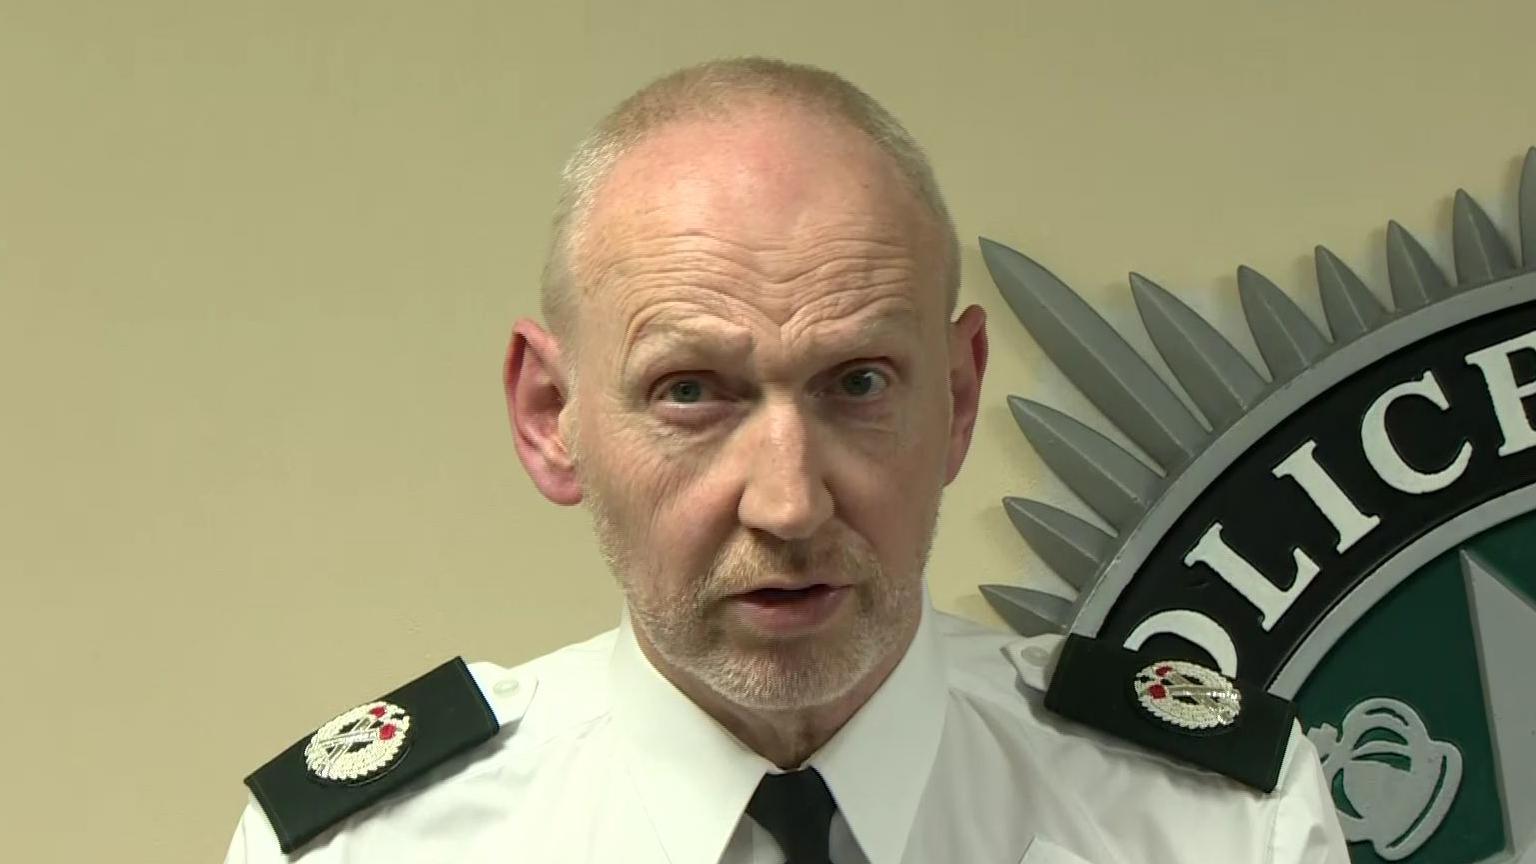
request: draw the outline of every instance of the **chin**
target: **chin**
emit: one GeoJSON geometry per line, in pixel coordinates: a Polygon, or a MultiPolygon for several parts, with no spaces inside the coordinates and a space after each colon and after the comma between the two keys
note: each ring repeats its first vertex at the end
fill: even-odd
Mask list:
{"type": "Polygon", "coordinates": [[[729,651],[693,672],[720,695],[738,705],[760,711],[791,711],[808,709],[835,702],[851,693],[872,674],[881,659],[872,642],[848,638],[853,634],[841,634],[835,645],[816,644],[821,640],[805,639],[729,651]]]}

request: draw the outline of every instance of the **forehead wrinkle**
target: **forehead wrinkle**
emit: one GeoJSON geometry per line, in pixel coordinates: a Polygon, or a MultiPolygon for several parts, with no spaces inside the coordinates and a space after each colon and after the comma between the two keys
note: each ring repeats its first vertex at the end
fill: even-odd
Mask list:
{"type": "Polygon", "coordinates": [[[919,267],[907,248],[899,244],[872,242],[863,237],[828,241],[809,249],[799,249],[774,257],[765,275],[772,280],[753,285],[752,305],[791,338],[802,326],[797,320],[814,321],[824,317],[848,316],[878,300],[913,295],[921,279],[919,267]]]}
{"type": "Polygon", "coordinates": [[[711,277],[731,281],[740,281],[752,271],[741,249],[730,249],[731,244],[718,244],[726,248],[716,249],[700,248],[700,235],[674,235],[649,239],[633,244],[623,253],[606,256],[599,266],[593,268],[590,281],[594,289],[607,290],[639,280],[661,276],[677,276],[686,274],[696,281],[707,281],[711,277]]]}
{"type": "MultiPolygon", "coordinates": [[[[724,302],[707,302],[711,297],[711,292],[697,298],[666,300],[643,306],[632,316],[626,327],[619,359],[620,368],[647,364],[653,355],[661,355],[682,345],[732,355],[746,355],[751,353],[754,340],[749,328],[736,326],[719,312],[729,304],[724,302]]],[[[715,295],[717,301],[725,299],[715,295]]]]}
{"type": "Polygon", "coordinates": [[[726,272],[745,270],[773,282],[789,283],[818,269],[844,261],[854,262],[899,259],[914,266],[916,262],[910,243],[853,233],[822,236],[809,240],[793,237],[757,237],[751,242],[702,230],[658,233],[641,236],[609,236],[603,244],[617,253],[601,257],[601,264],[590,271],[591,282],[603,283],[630,270],[643,271],[651,267],[671,268],[679,264],[726,272]],[[630,248],[620,253],[616,250],[626,246],[630,248]]]}
{"type": "Polygon", "coordinates": [[[827,282],[842,284],[850,282],[877,281],[897,277],[909,278],[915,274],[917,263],[906,248],[896,244],[850,238],[820,242],[814,248],[764,256],[770,266],[763,268],[774,283],[793,288],[799,283],[809,283],[806,288],[827,282]]]}
{"type": "Polygon", "coordinates": [[[811,356],[827,353],[858,353],[888,336],[915,337],[920,327],[920,316],[914,303],[905,291],[892,291],[871,299],[864,290],[850,289],[820,299],[797,311],[781,328],[782,341],[787,351],[793,345],[793,354],[811,356]]]}
{"type": "MultiPolygon", "coordinates": [[[[863,238],[833,240],[812,249],[750,250],[742,244],[720,244],[735,254],[728,258],[687,246],[679,248],[678,238],[667,238],[662,249],[636,251],[605,262],[603,291],[620,305],[635,308],[634,317],[646,314],[642,310],[656,303],[694,302],[702,305],[700,311],[727,319],[762,316],[780,327],[809,307],[846,314],[868,304],[870,295],[911,293],[920,279],[919,265],[900,244],[867,241],[863,238]],[[680,291],[689,293],[691,300],[669,298],[680,291]],[[737,255],[756,259],[739,261],[737,255]]],[[[627,338],[644,322],[631,319],[627,338]]]]}

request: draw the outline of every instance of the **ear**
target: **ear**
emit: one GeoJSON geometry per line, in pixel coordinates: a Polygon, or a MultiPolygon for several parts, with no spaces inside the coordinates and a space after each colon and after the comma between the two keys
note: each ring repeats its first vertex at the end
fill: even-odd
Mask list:
{"type": "Polygon", "coordinates": [[[985,326],[985,312],[980,306],[972,305],[950,326],[949,343],[949,372],[952,408],[949,448],[945,485],[955,479],[968,452],[978,414],[980,392],[988,357],[988,344],[985,326]]]}
{"type": "Polygon", "coordinates": [[[532,320],[522,318],[514,326],[504,365],[504,391],[518,456],[527,473],[542,494],[557,505],[574,505],[582,500],[582,492],[573,457],[560,420],[569,403],[567,385],[561,361],[561,350],[558,340],[532,320]]]}

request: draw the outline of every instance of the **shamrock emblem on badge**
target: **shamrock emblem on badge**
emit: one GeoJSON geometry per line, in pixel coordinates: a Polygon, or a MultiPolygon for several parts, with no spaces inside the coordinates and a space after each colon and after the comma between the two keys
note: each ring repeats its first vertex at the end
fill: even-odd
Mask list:
{"type": "Polygon", "coordinates": [[[325,780],[344,783],[370,782],[392,767],[404,751],[411,719],[403,708],[388,702],[379,701],[359,706],[341,714],[321,726],[305,745],[304,753],[306,766],[312,775],[325,780]]]}
{"type": "Polygon", "coordinates": [[[1155,718],[1171,725],[1188,730],[1211,730],[1231,726],[1241,712],[1241,694],[1232,681],[1219,673],[1194,663],[1180,660],[1165,660],[1146,666],[1134,678],[1134,691],[1142,707],[1155,718]]]}

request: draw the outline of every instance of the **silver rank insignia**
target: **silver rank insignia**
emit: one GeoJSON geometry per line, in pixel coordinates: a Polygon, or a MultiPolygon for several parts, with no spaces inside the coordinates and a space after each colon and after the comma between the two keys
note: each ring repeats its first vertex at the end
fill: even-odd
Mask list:
{"type": "Polygon", "coordinates": [[[1134,690],[1140,704],[1152,716],[1166,723],[1188,730],[1213,730],[1231,726],[1241,712],[1241,694],[1232,682],[1221,674],[1194,663],[1181,660],[1165,660],[1146,666],[1134,677],[1134,690]]]}
{"type": "Polygon", "coordinates": [[[339,783],[367,783],[377,779],[395,764],[404,751],[412,719],[405,710],[389,702],[378,701],[356,707],[337,716],[320,727],[309,740],[304,749],[305,764],[309,772],[318,778],[339,783]]]}

